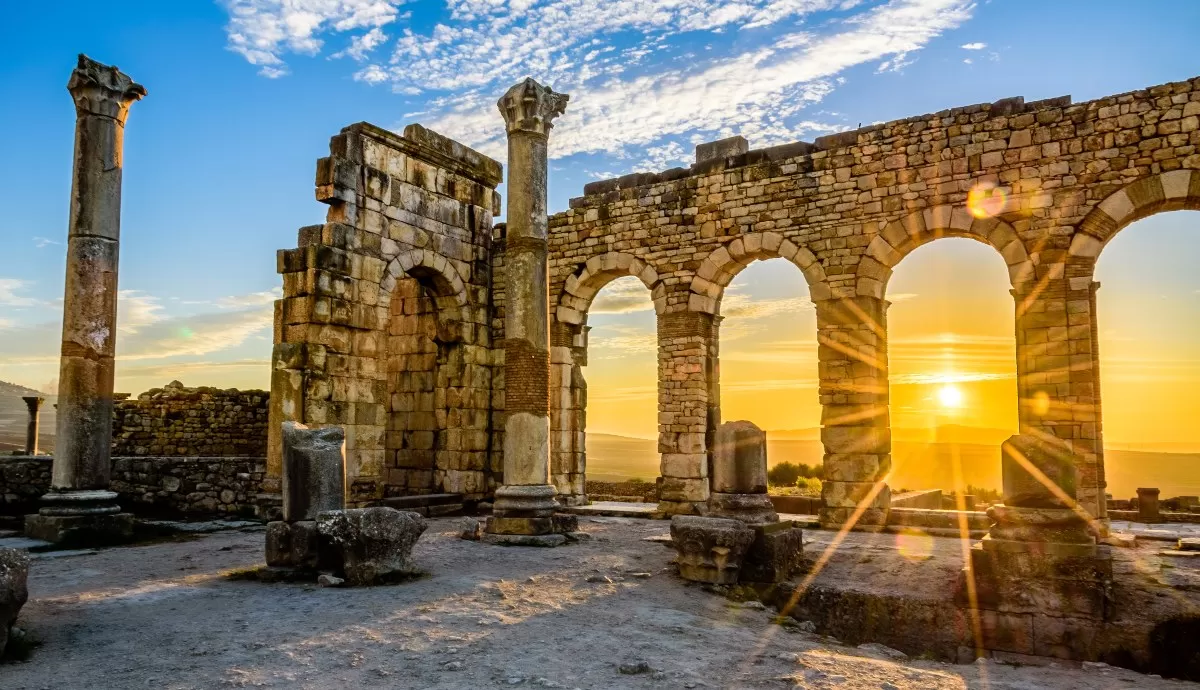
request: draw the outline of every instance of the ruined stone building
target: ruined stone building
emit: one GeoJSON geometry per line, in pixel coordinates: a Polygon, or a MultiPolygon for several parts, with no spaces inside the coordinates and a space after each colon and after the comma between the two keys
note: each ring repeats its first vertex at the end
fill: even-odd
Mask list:
{"type": "MultiPolygon", "coordinates": [[[[890,490],[879,481],[889,470],[887,285],[892,271],[914,248],[943,237],[968,237],[993,247],[1007,264],[1011,280],[1021,431],[1064,440],[1078,461],[1080,503],[1096,517],[1104,517],[1104,473],[1098,365],[1094,265],[1106,242],[1129,223],[1159,211],[1200,207],[1200,78],[1076,104],[1066,97],[1026,103],[1021,97],[963,107],[772,148],[751,150],[741,137],[700,145],[693,166],[596,182],[549,220],[551,474],[561,502],[584,503],[587,333],[588,308],[599,290],[615,278],[634,275],[651,291],[658,322],[660,505],[667,513],[696,512],[708,499],[711,435],[721,420],[718,366],[722,291],[742,268],[756,260],[782,257],[803,273],[816,306],[825,470],[823,524],[840,525],[861,505],[860,524],[881,524],[887,517],[890,490]]],[[[487,498],[500,483],[504,390],[505,232],[498,224],[500,164],[416,124],[400,135],[359,123],[332,137],[330,155],[317,163],[316,195],[330,206],[325,224],[300,229],[298,247],[278,253],[285,294],[277,303],[269,433],[277,434],[282,421],[345,426],[351,500],[439,492],[462,493],[469,501],[487,498]]],[[[279,477],[278,438],[270,439],[268,477],[279,477]]]]}

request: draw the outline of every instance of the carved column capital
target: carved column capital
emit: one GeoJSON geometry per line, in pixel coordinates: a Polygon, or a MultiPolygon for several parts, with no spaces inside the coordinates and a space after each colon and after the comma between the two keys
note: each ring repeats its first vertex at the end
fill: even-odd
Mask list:
{"type": "Polygon", "coordinates": [[[89,114],[112,118],[123,124],[127,116],[130,105],[146,95],[146,89],[115,67],[101,64],[80,53],[78,63],[70,78],[67,87],[74,100],[78,115],[89,114]]]}
{"type": "Polygon", "coordinates": [[[499,109],[506,123],[507,132],[511,135],[515,132],[522,131],[547,136],[553,125],[552,120],[564,112],[569,99],[568,95],[558,93],[547,87],[540,84],[530,77],[509,89],[497,103],[499,109]]]}

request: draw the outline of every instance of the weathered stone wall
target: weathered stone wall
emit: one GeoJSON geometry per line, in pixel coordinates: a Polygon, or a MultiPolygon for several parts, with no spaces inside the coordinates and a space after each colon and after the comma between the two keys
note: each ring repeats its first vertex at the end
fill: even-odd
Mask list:
{"type": "Polygon", "coordinates": [[[119,400],[114,407],[112,456],[139,456],[262,457],[266,455],[267,432],[268,392],[260,390],[217,389],[209,387],[189,388],[174,382],[161,389],[152,389],[134,398],[119,400]]]}
{"type": "MultiPolygon", "coordinates": [[[[173,516],[253,515],[256,502],[265,474],[265,458],[240,457],[113,457],[111,489],[119,493],[121,506],[138,514],[173,516]]],[[[48,456],[0,456],[0,514],[18,515],[36,512],[38,498],[49,490],[52,459],[48,456]]]]}
{"type": "MultiPolygon", "coordinates": [[[[824,522],[839,525],[856,514],[861,523],[884,524],[890,492],[882,480],[890,466],[886,287],[893,268],[916,247],[942,237],[967,237],[992,246],[1009,268],[1014,304],[1021,431],[1049,433],[1067,441],[1079,460],[1081,505],[1104,517],[1102,447],[1099,411],[1094,263],[1108,239],[1131,222],[1159,211],[1200,207],[1200,78],[1077,104],[1066,97],[1026,103],[1019,97],[881,124],[805,142],[752,151],[738,139],[700,148],[694,166],[591,183],[565,212],[549,219],[553,342],[570,352],[555,354],[555,363],[576,367],[586,359],[586,313],[598,290],[617,276],[635,275],[650,289],[659,318],[659,449],[662,454],[663,508],[672,512],[699,510],[708,496],[707,462],[713,428],[720,422],[717,340],[722,291],[742,268],[754,260],[783,257],[804,273],[817,309],[820,385],[825,449],[824,522]]],[[[568,395],[551,395],[561,417],[557,428],[583,434],[583,413],[568,395]]],[[[572,477],[584,473],[582,452],[575,450],[575,465],[557,469],[559,491],[575,486],[572,477]]]]}
{"type": "Polygon", "coordinates": [[[350,126],[331,139],[330,156],[317,162],[316,198],[330,206],[325,224],[300,229],[297,249],[279,251],[278,270],[283,275],[284,297],[277,302],[268,449],[268,490],[277,491],[280,469],[278,430],[282,422],[290,419],[313,427],[339,424],[346,429],[346,459],[351,503],[360,503],[392,494],[454,492],[476,500],[493,491],[500,468],[491,450],[493,377],[504,365],[493,345],[490,313],[492,277],[492,219],[499,203],[495,188],[502,178],[498,162],[414,124],[400,136],[365,123],[350,126]]]}

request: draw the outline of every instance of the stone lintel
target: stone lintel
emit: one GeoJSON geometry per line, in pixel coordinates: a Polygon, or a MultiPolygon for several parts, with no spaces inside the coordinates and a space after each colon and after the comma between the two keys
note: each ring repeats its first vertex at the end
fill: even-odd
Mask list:
{"type": "Polygon", "coordinates": [[[739,135],[715,141],[698,144],[695,150],[695,160],[697,164],[716,159],[722,159],[747,153],[749,149],[748,141],[743,137],[739,135]]]}
{"type": "MultiPolygon", "coordinates": [[[[415,158],[431,163],[491,188],[496,187],[503,180],[503,166],[497,161],[437,132],[415,123],[406,126],[402,135],[367,122],[358,122],[343,128],[338,136],[353,134],[367,137],[415,158]]],[[[335,138],[335,145],[331,146],[331,152],[361,163],[361,151],[356,158],[354,148],[342,144],[338,145],[335,138]]]]}

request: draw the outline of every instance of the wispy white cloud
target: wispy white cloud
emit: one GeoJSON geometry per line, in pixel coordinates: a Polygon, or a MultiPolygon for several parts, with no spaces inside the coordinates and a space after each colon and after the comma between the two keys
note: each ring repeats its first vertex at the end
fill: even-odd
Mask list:
{"type": "Polygon", "coordinates": [[[47,238],[38,236],[32,238],[36,248],[43,248],[49,245],[61,245],[62,242],[47,238]]]}
{"type": "Polygon", "coordinates": [[[407,0],[222,0],[230,16],[226,29],[229,49],[241,55],[250,63],[260,67],[260,74],[269,78],[281,77],[289,73],[283,57],[286,53],[317,54],[325,43],[319,36],[328,33],[344,33],[368,28],[365,34],[355,35],[343,53],[352,57],[364,56],[387,39],[378,29],[396,21],[399,15],[398,7],[407,0]]]}
{"type": "Polygon", "coordinates": [[[964,44],[961,47],[962,49],[972,51],[977,51],[985,49],[987,46],[987,44],[983,42],[974,42],[970,43],[964,44]]]}
{"type": "Polygon", "coordinates": [[[605,286],[596,296],[589,310],[589,314],[621,314],[644,311],[650,311],[654,308],[650,293],[639,279],[633,276],[626,276],[615,279],[605,286]]]}
{"type": "Polygon", "coordinates": [[[22,294],[33,284],[27,280],[12,278],[0,278],[0,305],[12,307],[29,307],[45,305],[44,301],[22,294]]]}

